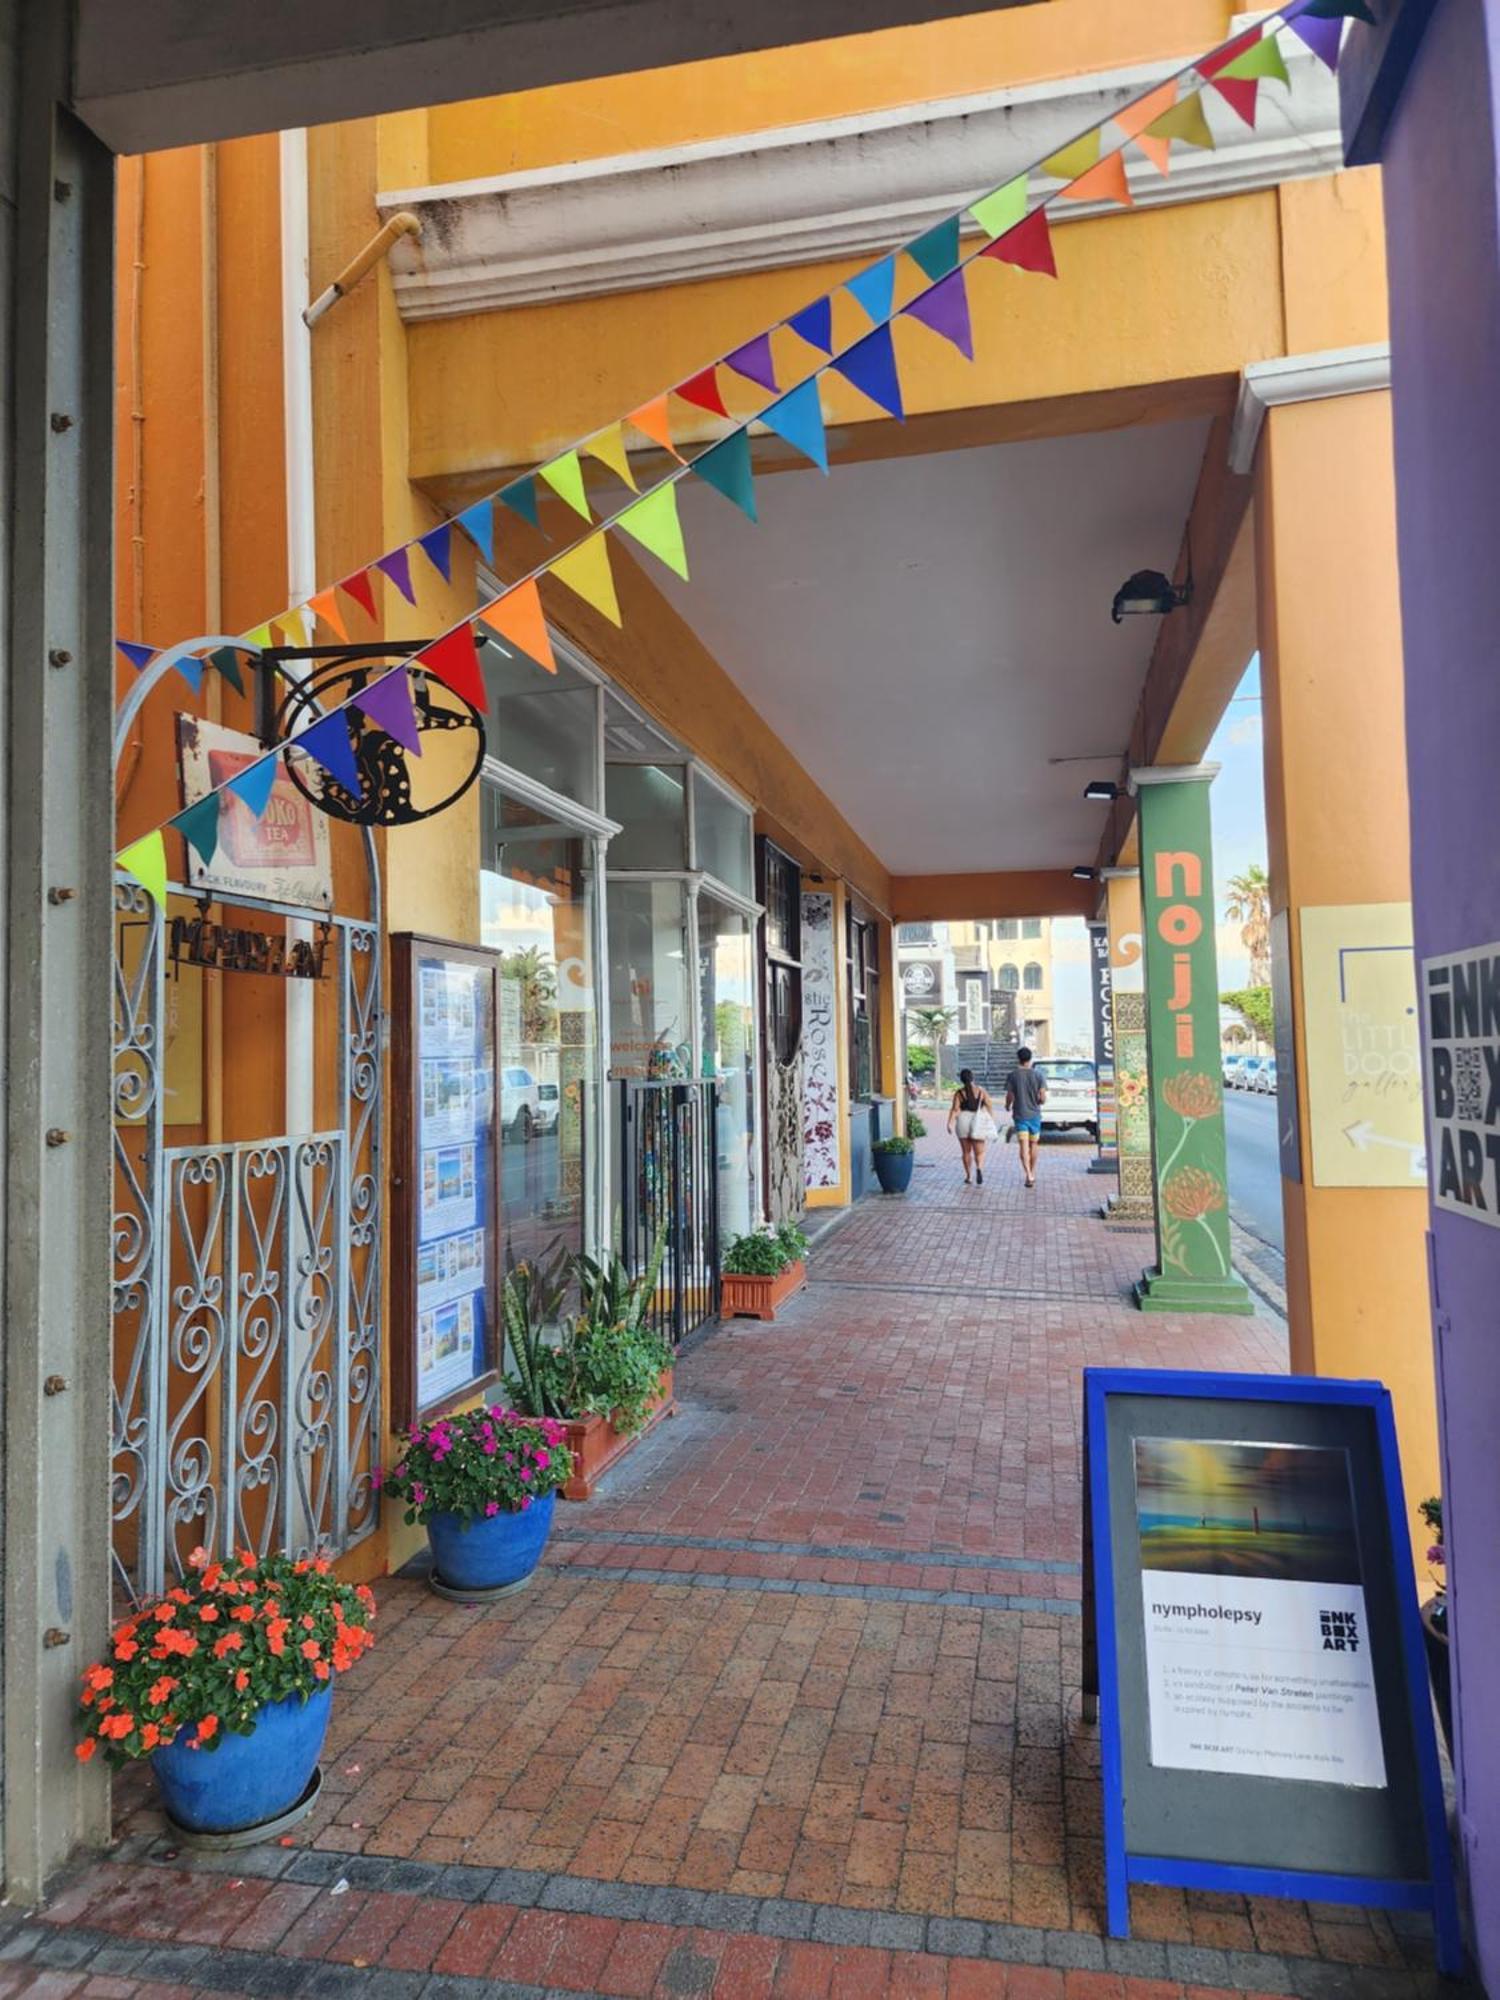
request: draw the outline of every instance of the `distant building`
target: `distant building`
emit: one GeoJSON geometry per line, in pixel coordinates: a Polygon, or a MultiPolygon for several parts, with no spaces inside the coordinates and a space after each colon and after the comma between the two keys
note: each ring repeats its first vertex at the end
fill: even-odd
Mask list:
{"type": "Polygon", "coordinates": [[[1015,1039],[1027,1043],[1041,1057],[1054,1052],[1055,997],[1052,958],[1052,919],[1031,917],[948,924],[947,930],[954,963],[960,1036],[985,1035],[997,1040],[1015,1039]]]}

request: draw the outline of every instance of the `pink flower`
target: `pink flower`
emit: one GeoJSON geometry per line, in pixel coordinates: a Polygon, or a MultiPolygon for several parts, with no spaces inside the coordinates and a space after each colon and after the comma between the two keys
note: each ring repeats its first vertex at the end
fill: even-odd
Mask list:
{"type": "Polygon", "coordinates": [[[1430,1563],[1440,1565],[1445,1563],[1444,1549],[1441,1544],[1434,1544],[1426,1551],[1426,1560],[1430,1563]]]}
{"type": "Polygon", "coordinates": [[[523,1496],[521,1500],[520,1505],[522,1511],[529,1509],[532,1504],[532,1496],[528,1494],[523,1496]]]}
{"type": "Polygon", "coordinates": [[[385,1476],[383,1470],[377,1466],[371,1473],[370,1477],[372,1487],[378,1491],[383,1485],[385,1476]]]}
{"type": "Polygon", "coordinates": [[[544,1469],[550,1465],[551,1455],[546,1449],[538,1448],[533,1456],[536,1467],[544,1469]]]}
{"type": "Polygon", "coordinates": [[[496,1515],[501,1511],[498,1501],[488,1501],[484,1509],[486,1517],[492,1517],[496,1515]]]}
{"type": "Polygon", "coordinates": [[[415,1504],[420,1505],[424,1503],[426,1498],[426,1488],[419,1483],[414,1483],[412,1490],[412,1498],[415,1504]]]}

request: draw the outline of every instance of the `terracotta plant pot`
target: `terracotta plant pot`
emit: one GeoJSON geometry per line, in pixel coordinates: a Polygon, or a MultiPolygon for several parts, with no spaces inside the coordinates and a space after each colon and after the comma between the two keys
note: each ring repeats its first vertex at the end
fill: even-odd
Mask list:
{"type": "Polygon", "coordinates": [[[769,1276],[722,1273],[720,1317],[749,1317],[767,1321],[774,1320],[778,1309],[785,1301],[805,1286],[807,1277],[805,1261],[799,1260],[778,1274],[769,1276]]]}
{"type": "Polygon", "coordinates": [[[607,1417],[594,1415],[566,1420],[567,1430],[566,1443],[574,1458],[574,1471],[560,1494],[565,1501],[583,1501],[591,1497],[601,1476],[663,1417],[674,1413],[673,1372],[669,1367],[660,1378],[660,1392],[640,1430],[622,1434],[607,1417]]]}

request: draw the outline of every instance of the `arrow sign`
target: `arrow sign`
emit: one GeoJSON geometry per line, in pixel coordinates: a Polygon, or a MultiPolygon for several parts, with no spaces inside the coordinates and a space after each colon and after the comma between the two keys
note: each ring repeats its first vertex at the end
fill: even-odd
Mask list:
{"type": "Polygon", "coordinates": [[[1426,1173],[1426,1156],[1424,1148],[1379,1132],[1370,1120],[1362,1120],[1343,1128],[1346,1137],[1357,1150],[1363,1152],[1373,1145],[1399,1150],[1408,1155],[1412,1177],[1424,1177],[1426,1173]]]}

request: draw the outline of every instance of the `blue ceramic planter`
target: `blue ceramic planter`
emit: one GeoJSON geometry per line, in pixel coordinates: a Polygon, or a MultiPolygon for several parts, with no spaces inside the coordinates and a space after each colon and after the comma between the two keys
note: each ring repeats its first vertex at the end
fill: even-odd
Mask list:
{"type": "Polygon", "coordinates": [[[884,1193],[900,1193],[907,1190],[912,1178],[915,1156],[913,1152],[891,1153],[877,1151],[872,1155],[877,1178],[884,1193]]]}
{"type": "Polygon", "coordinates": [[[556,1493],[550,1493],[525,1510],[466,1521],[451,1512],[434,1515],[426,1523],[436,1579],[451,1589],[480,1591],[512,1587],[526,1581],[539,1563],[553,1521],[556,1493]]]}
{"type": "Polygon", "coordinates": [[[297,1695],[261,1708],[250,1736],[225,1734],[216,1748],[195,1749],[188,1747],[189,1730],[151,1755],[152,1768],[166,1810],[180,1827],[199,1833],[231,1833],[279,1818],[299,1802],[311,1782],[325,1739],[331,1707],[331,1683],[305,1701],[297,1695]]]}

